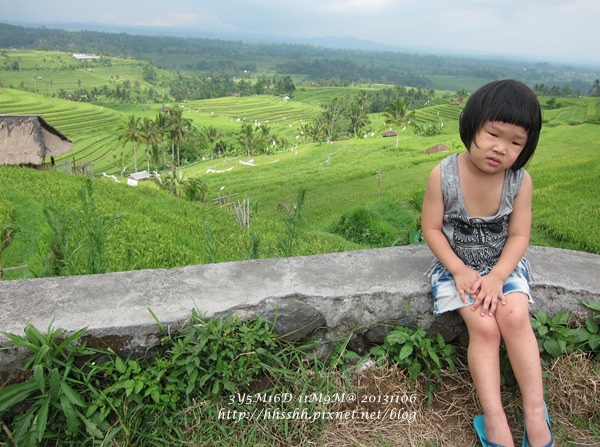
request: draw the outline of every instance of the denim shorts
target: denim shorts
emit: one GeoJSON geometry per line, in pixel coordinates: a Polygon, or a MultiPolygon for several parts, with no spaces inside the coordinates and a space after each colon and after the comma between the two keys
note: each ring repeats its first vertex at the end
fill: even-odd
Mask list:
{"type": "MultiPolygon", "coordinates": [[[[474,299],[465,293],[468,301],[465,305],[458,292],[453,277],[450,273],[441,263],[437,262],[426,274],[430,276],[434,306],[434,313],[438,314],[459,309],[474,304],[474,299]]],[[[529,299],[529,304],[533,303],[529,282],[532,277],[529,264],[526,259],[522,259],[514,270],[504,283],[503,288],[503,293],[505,296],[514,292],[520,292],[526,294],[529,299]]],[[[478,272],[482,275],[488,274],[489,270],[478,272]]]]}

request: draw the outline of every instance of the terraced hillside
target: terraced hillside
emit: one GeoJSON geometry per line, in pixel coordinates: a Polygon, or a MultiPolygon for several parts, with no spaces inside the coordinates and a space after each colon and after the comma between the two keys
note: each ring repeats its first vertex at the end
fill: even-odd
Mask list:
{"type": "MultiPolygon", "coordinates": [[[[61,90],[72,91],[82,88],[88,89],[95,88],[100,88],[105,85],[113,87],[122,84],[127,81],[137,84],[140,89],[151,87],[149,83],[145,81],[142,74],[144,63],[138,60],[109,57],[104,56],[101,60],[88,61],[75,59],[71,53],[55,51],[21,51],[6,49],[0,51],[0,86],[17,88],[50,96],[55,95],[61,90]]],[[[169,73],[155,68],[163,76],[174,76],[169,73]]]]}
{"type": "Polygon", "coordinates": [[[111,170],[117,165],[111,158],[112,153],[119,145],[115,131],[123,115],[113,110],[95,106],[91,104],[74,102],[53,98],[46,97],[12,89],[0,89],[0,114],[33,114],[42,116],[47,122],[58,129],[74,142],[74,150],[57,159],[57,164],[66,161],[74,161],[78,164],[87,163],[93,163],[96,170],[111,170]]]}

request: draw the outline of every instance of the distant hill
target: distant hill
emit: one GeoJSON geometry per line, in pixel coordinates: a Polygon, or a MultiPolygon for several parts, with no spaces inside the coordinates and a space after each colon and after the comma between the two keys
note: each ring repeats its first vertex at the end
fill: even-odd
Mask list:
{"type": "MultiPolygon", "coordinates": [[[[387,47],[371,42],[352,38],[297,40],[293,42],[282,42],[271,36],[230,35],[197,37],[181,37],[164,34],[175,30],[160,29],[161,35],[154,35],[159,29],[145,28],[118,28],[95,25],[74,24],[69,26],[78,30],[52,29],[44,27],[20,26],[0,23],[0,48],[12,48],[87,52],[147,60],[164,69],[192,73],[222,73],[236,76],[243,72],[252,75],[290,75],[307,82],[321,82],[327,80],[343,85],[355,83],[370,83],[391,84],[447,90],[472,89],[497,78],[516,78],[528,84],[566,85],[584,95],[588,93],[594,80],[600,78],[600,69],[516,60],[435,55],[387,47]]],[[[180,34],[192,33],[188,30],[179,30],[180,34]]]]}

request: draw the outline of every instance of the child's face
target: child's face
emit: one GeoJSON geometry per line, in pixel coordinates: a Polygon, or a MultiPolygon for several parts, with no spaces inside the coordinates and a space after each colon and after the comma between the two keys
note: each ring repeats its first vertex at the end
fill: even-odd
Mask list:
{"type": "Polygon", "coordinates": [[[469,153],[472,160],[477,166],[485,172],[491,173],[510,168],[514,163],[522,151],[527,141],[528,135],[527,131],[523,128],[519,126],[499,121],[488,121],[480,129],[473,140],[469,153]]]}

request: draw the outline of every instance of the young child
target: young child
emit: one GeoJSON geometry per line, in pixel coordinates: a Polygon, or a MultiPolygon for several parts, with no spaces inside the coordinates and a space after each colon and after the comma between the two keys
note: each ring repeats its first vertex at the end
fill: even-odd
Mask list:
{"type": "Polygon", "coordinates": [[[422,232],[436,259],[427,273],[431,278],[435,314],[457,310],[466,323],[469,335],[468,359],[469,367],[484,415],[475,418],[476,429],[483,446],[515,446],[501,401],[499,349],[503,339],[522,396],[525,428],[523,446],[550,447],[554,442],[544,400],[541,364],[537,342],[530,323],[529,305],[532,301],[528,282],[531,277],[530,265],[524,257],[529,242],[532,210],[532,179],[523,167],[533,155],[538,142],[542,123],[541,108],[533,92],[522,83],[510,79],[488,83],[471,95],[460,117],[460,136],[468,151],[449,156],[433,169],[428,179],[422,211],[422,232]]]}

